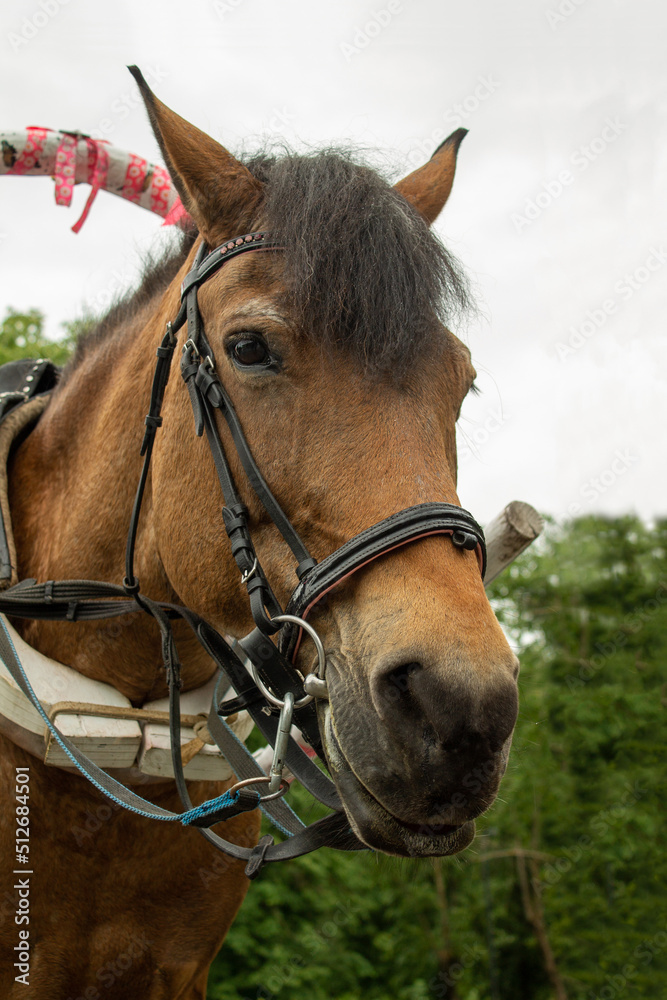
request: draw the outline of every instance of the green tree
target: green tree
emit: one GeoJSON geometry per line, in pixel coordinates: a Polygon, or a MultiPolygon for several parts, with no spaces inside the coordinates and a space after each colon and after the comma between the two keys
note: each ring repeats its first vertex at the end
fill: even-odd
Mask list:
{"type": "Polygon", "coordinates": [[[51,359],[58,364],[62,364],[67,360],[73,349],[80,329],[85,324],[82,320],[63,324],[66,333],[60,341],[51,341],[43,335],[44,315],[38,310],[32,309],[24,313],[19,312],[9,307],[0,327],[0,364],[19,359],[43,357],[51,359]]]}

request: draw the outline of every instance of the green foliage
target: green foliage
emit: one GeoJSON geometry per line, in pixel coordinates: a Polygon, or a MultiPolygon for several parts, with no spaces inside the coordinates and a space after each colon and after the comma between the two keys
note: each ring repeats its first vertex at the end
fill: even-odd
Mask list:
{"type": "MultiPolygon", "coordinates": [[[[664,722],[667,700],[663,666],[667,658],[667,521],[648,528],[635,518],[586,517],[561,528],[554,527],[493,585],[492,597],[500,619],[522,655],[521,709],[508,770],[496,805],[478,823],[478,838],[462,856],[437,862],[397,860],[362,852],[350,856],[327,850],[285,865],[269,866],[252,888],[211,972],[209,1000],[306,997],[310,1000],[552,1000],[555,993],[535,927],[527,914],[516,852],[525,851],[531,901],[540,911],[545,932],[569,1000],[611,1000],[623,996],[656,1000],[663,996],[667,965],[667,921],[663,901],[667,862],[664,857],[661,778],[665,768],[664,722]]],[[[320,815],[300,788],[294,786],[289,797],[308,822],[320,815]]]]}
{"type": "Polygon", "coordinates": [[[43,314],[34,308],[23,314],[9,308],[0,326],[0,364],[23,358],[48,358],[59,364],[64,364],[73,349],[82,322],[74,321],[63,325],[65,329],[65,336],[57,342],[46,339],[43,335],[43,314]]]}

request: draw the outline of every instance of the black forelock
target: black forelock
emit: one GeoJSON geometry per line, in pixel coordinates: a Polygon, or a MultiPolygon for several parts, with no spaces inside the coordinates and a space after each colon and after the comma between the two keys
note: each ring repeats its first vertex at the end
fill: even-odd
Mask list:
{"type": "Polygon", "coordinates": [[[266,197],[263,206],[263,225],[280,239],[285,248],[286,301],[296,315],[300,329],[326,346],[352,353],[368,373],[401,375],[417,352],[427,350],[437,320],[450,321],[469,305],[468,286],[457,261],[450,255],[414,208],[375,171],[354,161],[349,154],[340,150],[326,150],[307,155],[288,153],[278,158],[262,154],[246,162],[252,173],[265,184],[266,197]]]}

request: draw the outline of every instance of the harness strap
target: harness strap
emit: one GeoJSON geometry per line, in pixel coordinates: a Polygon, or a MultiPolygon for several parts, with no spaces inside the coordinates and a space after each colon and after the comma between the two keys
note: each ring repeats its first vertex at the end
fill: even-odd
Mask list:
{"type": "MultiPolygon", "coordinates": [[[[302,576],[316,564],[303,542],[275,498],[255,461],[246,439],[238,417],[231,401],[215,370],[202,363],[196,381],[206,402],[221,411],[228,426],[236,449],[249,482],[267,512],[289,546],[300,568],[300,572],[302,576]]],[[[206,357],[214,358],[206,337],[202,335],[202,350],[206,350],[206,357]]]]}
{"type": "MultiPolygon", "coordinates": [[[[40,584],[27,580],[7,591],[0,592],[0,612],[19,618],[50,620],[91,621],[146,611],[146,598],[140,606],[135,600],[124,599],[125,591],[120,585],[91,581],[50,581],[40,584]],[[117,600],[103,600],[110,596],[116,596],[117,600]]],[[[264,712],[265,700],[243,663],[225,639],[214,628],[188,609],[169,604],[160,606],[166,618],[179,617],[187,621],[204,648],[229,680],[237,694],[233,711],[248,710],[253,720],[270,744],[274,745],[278,722],[277,718],[264,712]]],[[[341,803],[332,782],[303,751],[293,739],[289,742],[286,763],[294,775],[314,797],[331,809],[342,809],[341,803]]],[[[302,694],[301,682],[290,664],[281,656],[273,643],[263,637],[263,667],[269,646],[276,658],[280,657],[282,672],[278,680],[270,673],[265,675],[271,687],[282,692],[283,681],[287,683],[286,689],[302,694]],[[291,675],[285,675],[285,667],[291,671],[291,675]],[[289,681],[292,674],[297,683],[289,681]]],[[[296,712],[300,727],[316,750],[321,753],[319,731],[312,706],[306,706],[296,712]]],[[[245,745],[240,744],[246,757],[252,762],[250,771],[242,774],[235,772],[241,777],[254,776],[264,772],[251,769],[257,765],[245,745]]],[[[226,758],[228,748],[220,747],[226,758]]]]}
{"type": "MultiPolygon", "coordinates": [[[[255,778],[263,778],[266,774],[231,728],[220,716],[216,709],[219,702],[219,692],[226,681],[223,672],[214,697],[208,719],[208,726],[210,731],[238,779],[255,778]]],[[[279,798],[265,803],[260,803],[261,808],[267,814],[274,825],[286,835],[293,835],[306,827],[283,798],[279,798]]]]}
{"type": "Polygon", "coordinates": [[[17,585],[0,593],[0,612],[20,618],[62,621],[96,620],[115,617],[143,610],[135,600],[127,600],[125,588],[117,585],[94,581],[48,581],[39,585],[33,580],[25,580],[17,585]],[[116,600],[103,600],[107,597],[116,597],[116,600]]]}
{"type": "MultiPolygon", "coordinates": [[[[296,833],[283,843],[273,844],[271,837],[264,837],[258,846],[249,850],[230,843],[202,826],[196,826],[201,834],[214,845],[233,857],[241,857],[247,860],[246,875],[252,879],[258,875],[264,863],[292,858],[308,853],[325,844],[336,849],[347,850],[366,849],[353,832],[344,813],[340,812],[326,817],[322,820],[296,833]]],[[[180,747],[180,700],[179,685],[170,683],[170,707],[172,738],[171,743],[172,766],[179,795],[186,810],[185,816],[189,818],[195,809],[192,805],[184,776],[180,747]]],[[[272,817],[273,810],[266,801],[262,805],[272,817]]],[[[212,709],[210,722],[213,726],[212,732],[217,728],[212,709]]],[[[290,811],[295,822],[300,823],[297,816],[290,811]]]]}
{"type": "Polygon", "coordinates": [[[126,573],[124,581],[124,590],[128,595],[137,598],[139,591],[139,582],[134,574],[134,553],[140,513],[151,460],[156,431],[162,422],[161,411],[164,395],[169,376],[172,357],[176,342],[172,324],[168,323],[164,337],[156,352],[158,360],[155,369],[148,415],[145,419],[146,429],[140,451],[144,459],[129,525],[126,548],[126,573]]]}
{"type": "MultiPolygon", "coordinates": [[[[482,578],[486,567],[486,552],[483,530],[469,512],[453,504],[430,502],[407,508],[386,518],[357,535],[324,559],[300,582],[289,601],[286,613],[305,620],[310,611],[324,596],[358,570],[372,561],[399,547],[436,534],[450,535],[454,546],[476,552],[482,578]]],[[[296,658],[303,630],[289,623],[281,634],[280,649],[292,662],[296,658]]]]}
{"type": "Polygon", "coordinates": [[[232,545],[232,553],[248,589],[253,619],[256,623],[261,623],[265,630],[276,631],[265,612],[265,605],[272,616],[282,614],[282,609],[260,565],[249,530],[246,517],[247,511],[236,490],[218,432],[213,413],[206,398],[202,397],[196,386],[193,391],[199,395],[199,405],[203,418],[203,422],[225,503],[222,512],[224,525],[232,545]]]}

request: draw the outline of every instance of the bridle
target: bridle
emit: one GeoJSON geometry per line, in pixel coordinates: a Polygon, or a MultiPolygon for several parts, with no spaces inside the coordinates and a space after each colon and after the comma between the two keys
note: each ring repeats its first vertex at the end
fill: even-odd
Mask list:
{"type": "Polygon", "coordinates": [[[280,244],[264,231],[237,237],[208,252],[203,241],[181,288],[181,306],[175,319],[169,323],[159,348],[141,453],[144,460],[131,516],[126,549],[126,574],[122,586],[91,581],[24,581],[0,595],[0,611],[15,617],[79,620],[101,619],[142,610],[153,617],[161,630],[163,658],[170,694],[172,760],[176,785],[186,813],[175,814],[143,799],[100,769],[57,731],[35,697],[9,637],[0,629],[0,654],[22,690],[30,696],[55,738],[76,766],[104,793],[137,814],[197,826],[205,837],[230,856],[246,860],[248,877],[255,877],[264,863],[298,856],[325,844],[345,850],[364,848],[351,831],[334,784],[289,735],[293,720],[324,762],[314,698],[326,698],[326,656],[318,635],[306,619],[314,607],[340,583],[374,560],[412,542],[441,533],[458,549],[476,551],[482,577],[485,571],[486,553],[483,531],[469,512],[449,503],[431,502],[406,508],[369,527],[317,563],[275,498],[253,458],[240,422],[216,368],[215,354],[206,336],[197,298],[199,287],[229,261],[246,252],[283,250],[280,244]],[[206,434],[224,501],[222,518],[234,558],[247,591],[255,629],[233,644],[189,608],[154,601],[142,593],[134,569],[134,550],[143,498],[178,331],[187,323],[187,337],[181,354],[181,372],[190,396],[197,435],[206,434]],[[227,793],[197,807],[192,806],[183,772],[180,748],[180,666],[171,628],[173,618],[184,618],[222,673],[208,719],[208,729],[239,779],[227,793]],[[298,583],[283,611],[257,557],[248,522],[248,511],[239,496],[218,429],[216,411],[224,418],[248,482],[293,554],[298,583]],[[260,805],[288,839],[274,845],[272,837],[263,837],[255,848],[229,843],[207,827],[260,805]],[[286,785],[281,776],[285,766],[319,800],[335,812],[306,828],[281,797],[286,785]],[[275,750],[269,778],[224,720],[245,708],[275,750]],[[305,679],[294,664],[305,633],[315,641],[319,667],[305,679]],[[221,703],[219,694],[231,684],[236,696],[221,703]],[[257,785],[268,784],[268,794],[260,795],[257,785]],[[269,638],[279,632],[277,645],[269,638]]]}

